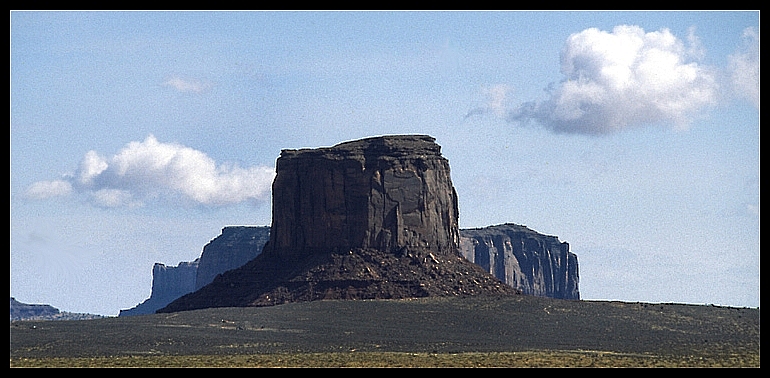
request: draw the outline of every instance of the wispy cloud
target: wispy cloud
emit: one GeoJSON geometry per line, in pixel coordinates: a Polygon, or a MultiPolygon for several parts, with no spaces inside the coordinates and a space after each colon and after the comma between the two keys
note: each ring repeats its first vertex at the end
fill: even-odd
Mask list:
{"type": "Polygon", "coordinates": [[[672,124],[678,128],[687,128],[693,117],[717,101],[718,86],[714,70],[699,64],[696,60],[705,54],[692,28],[688,35],[686,44],[666,29],[648,32],[637,26],[620,25],[609,32],[591,28],[572,35],[567,39],[561,55],[561,69],[564,79],[548,88],[549,97],[542,101],[533,101],[522,104],[508,114],[508,120],[516,122],[536,122],[556,132],[594,134],[606,134],[630,127],[663,122],[672,124]]]}
{"type": "Polygon", "coordinates": [[[482,89],[483,93],[486,97],[486,103],[482,106],[470,110],[465,116],[466,119],[472,116],[482,114],[492,113],[498,116],[504,116],[507,110],[506,102],[508,99],[508,95],[512,90],[511,86],[504,84],[495,84],[497,85],[487,86],[482,89]]]}
{"type": "Polygon", "coordinates": [[[68,195],[74,192],[87,194],[94,205],[105,207],[138,206],[150,199],[164,197],[172,199],[179,198],[199,204],[214,206],[231,204],[251,200],[268,200],[275,169],[262,166],[243,168],[233,164],[217,164],[203,152],[177,144],[159,142],[154,136],[150,135],[143,142],[131,142],[112,157],[104,158],[94,151],[87,152],[75,173],[58,180],[36,182],[29,187],[26,193],[29,198],[40,199],[68,195]]]}
{"type": "Polygon", "coordinates": [[[750,101],[755,107],[759,108],[759,39],[758,32],[753,28],[748,28],[744,30],[742,37],[744,42],[737,52],[729,56],[729,66],[730,76],[733,92],[737,97],[744,98],[750,101]]]}
{"type": "Polygon", "coordinates": [[[170,87],[180,92],[197,93],[201,93],[211,88],[212,84],[208,82],[192,79],[185,79],[175,76],[165,81],[162,85],[170,87]]]}
{"type": "Polygon", "coordinates": [[[72,192],[72,184],[66,180],[54,180],[52,181],[42,181],[36,182],[29,186],[25,193],[28,198],[37,199],[44,199],[61,196],[68,195],[72,192]]]}

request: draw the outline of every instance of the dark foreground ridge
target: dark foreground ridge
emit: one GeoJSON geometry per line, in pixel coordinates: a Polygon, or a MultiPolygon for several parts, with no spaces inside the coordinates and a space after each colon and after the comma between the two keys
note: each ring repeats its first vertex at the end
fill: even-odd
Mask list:
{"type": "Polygon", "coordinates": [[[157,312],[171,312],[216,307],[267,306],[291,302],[327,299],[387,299],[484,294],[513,295],[519,292],[460,255],[457,195],[451,181],[449,165],[432,137],[423,135],[398,135],[376,137],[342,143],[332,147],[313,149],[283,150],[276,164],[270,237],[261,254],[245,265],[216,277],[212,283],[169,304],[157,312]]]}

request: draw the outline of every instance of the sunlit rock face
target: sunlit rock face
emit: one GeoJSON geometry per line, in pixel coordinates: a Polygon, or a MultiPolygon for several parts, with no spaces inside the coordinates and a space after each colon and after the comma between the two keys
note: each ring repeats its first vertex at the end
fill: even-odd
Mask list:
{"type": "Polygon", "coordinates": [[[579,277],[577,256],[569,250],[569,244],[561,241],[555,236],[543,235],[524,226],[510,223],[506,224],[474,229],[461,229],[461,254],[516,289],[520,290],[523,294],[573,300],[581,299],[578,288],[579,277]]]}

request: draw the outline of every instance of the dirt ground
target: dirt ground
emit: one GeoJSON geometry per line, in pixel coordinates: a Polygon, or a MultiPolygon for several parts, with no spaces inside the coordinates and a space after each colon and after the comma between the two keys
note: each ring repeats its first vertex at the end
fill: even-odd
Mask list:
{"type": "MultiPolygon", "coordinates": [[[[494,296],[490,297],[459,297],[400,300],[317,301],[256,308],[222,308],[149,315],[73,321],[23,321],[10,323],[11,366],[32,366],[41,359],[76,365],[75,359],[107,358],[114,362],[134,358],[140,364],[160,364],[158,358],[190,356],[215,356],[221,361],[233,358],[312,355],[338,356],[369,355],[369,360],[391,356],[425,355],[437,362],[440,356],[476,356],[494,354],[508,358],[534,352],[579,354],[577,361],[588,361],[590,356],[605,358],[631,356],[654,357],[659,360],[692,361],[693,367],[703,360],[735,361],[734,366],[759,366],[759,309],[698,305],[596,301],[574,301],[525,296],[494,296]]],[[[200,366],[187,359],[189,366],[200,366]]]]}

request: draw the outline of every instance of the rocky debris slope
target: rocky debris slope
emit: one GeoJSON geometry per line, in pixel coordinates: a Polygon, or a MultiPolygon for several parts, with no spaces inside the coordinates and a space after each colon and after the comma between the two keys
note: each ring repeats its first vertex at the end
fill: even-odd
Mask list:
{"type": "Polygon", "coordinates": [[[225,273],[203,288],[178,299],[158,312],[169,312],[223,306],[259,306],[298,301],[325,299],[399,298],[472,294],[516,294],[515,290],[460,256],[457,195],[451,181],[448,161],[442,156],[434,138],[422,135],[400,135],[369,138],[317,149],[283,150],[276,164],[276,176],[273,186],[273,217],[269,241],[260,255],[242,267],[225,273]]]}
{"type": "Polygon", "coordinates": [[[162,313],[204,308],[223,307],[267,306],[293,302],[333,299],[393,299],[438,296],[493,294],[513,294],[518,292],[460,256],[444,256],[421,250],[404,250],[403,256],[373,249],[357,249],[344,253],[315,254],[295,264],[287,264],[283,261],[262,254],[241,268],[227,272],[202,289],[182,297],[157,312],[162,313]]]}
{"type": "Polygon", "coordinates": [[[520,290],[523,294],[564,299],[580,299],[578,284],[579,277],[577,256],[569,251],[569,243],[560,242],[556,236],[543,235],[524,226],[509,223],[505,224],[474,229],[461,229],[460,251],[462,255],[470,261],[474,262],[509,285],[520,290]]]}

